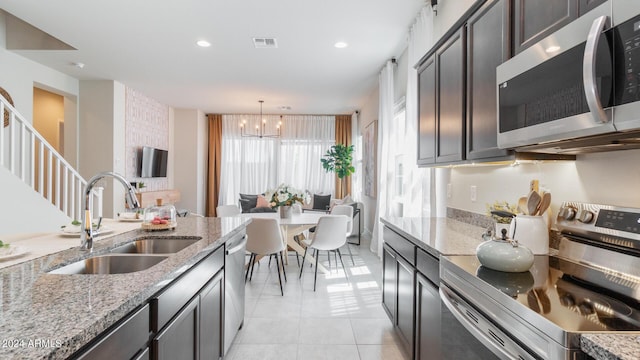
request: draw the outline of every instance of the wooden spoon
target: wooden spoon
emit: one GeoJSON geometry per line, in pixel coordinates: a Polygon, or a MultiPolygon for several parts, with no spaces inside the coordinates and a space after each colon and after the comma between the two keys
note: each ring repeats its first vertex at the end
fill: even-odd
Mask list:
{"type": "Polygon", "coordinates": [[[541,201],[540,202],[538,211],[537,215],[543,215],[550,205],[551,199],[551,194],[547,192],[543,192],[541,201]]]}
{"type": "Polygon", "coordinates": [[[527,203],[527,197],[524,196],[519,198],[517,208],[519,212],[525,215],[528,215],[526,203],[527,203]]]}
{"type": "Polygon", "coordinates": [[[529,216],[530,215],[536,216],[536,211],[541,200],[541,198],[538,192],[532,190],[529,194],[527,198],[526,208],[527,208],[529,216]]]}

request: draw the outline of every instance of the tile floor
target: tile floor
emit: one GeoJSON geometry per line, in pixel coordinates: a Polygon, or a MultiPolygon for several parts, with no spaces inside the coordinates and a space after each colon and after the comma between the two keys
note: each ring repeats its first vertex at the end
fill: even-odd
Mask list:
{"type": "MultiPolygon", "coordinates": [[[[409,358],[404,352],[389,320],[381,305],[381,279],[382,265],[380,259],[369,251],[369,241],[363,237],[361,246],[351,245],[355,262],[354,266],[345,248],[342,252],[349,279],[345,279],[343,269],[339,266],[337,271],[332,255],[332,273],[324,275],[318,274],[317,292],[313,291],[313,268],[307,265],[303,273],[302,280],[298,279],[299,269],[294,255],[289,255],[289,263],[286,267],[288,280],[284,285],[284,296],[281,296],[274,262],[268,267],[268,259],[264,258],[255,268],[252,281],[246,283],[246,309],[244,325],[224,360],[278,359],[285,360],[303,359],[308,360],[372,360],[376,359],[395,360],[405,360],[409,358]]],[[[326,252],[320,257],[324,265],[328,266],[326,252]]]]}

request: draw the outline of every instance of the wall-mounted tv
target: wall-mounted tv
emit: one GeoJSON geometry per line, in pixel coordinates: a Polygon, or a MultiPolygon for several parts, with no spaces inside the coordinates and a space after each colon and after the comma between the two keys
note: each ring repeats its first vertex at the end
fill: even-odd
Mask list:
{"type": "Polygon", "coordinates": [[[168,151],[145,146],[140,149],[139,158],[139,171],[138,176],[142,178],[162,177],[166,177],[167,173],[168,151]]]}

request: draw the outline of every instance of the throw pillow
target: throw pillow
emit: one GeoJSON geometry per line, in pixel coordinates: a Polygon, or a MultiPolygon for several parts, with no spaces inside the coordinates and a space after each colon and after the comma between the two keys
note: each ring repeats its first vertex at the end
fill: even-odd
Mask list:
{"type": "Polygon", "coordinates": [[[240,203],[242,210],[243,213],[247,213],[251,209],[256,207],[257,203],[257,199],[258,195],[239,194],[240,196],[240,203]],[[242,200],[247,200],[245,201],[242,200]]]}
{"type": "Polygon", "coordinates": [[[313,209],[328,210],[330,205],[330,203],[331,195],[322,195],[314,194],[313,203],[313,209]]]}
{"type": "Polygon", "coordinates": [[[261,195],[260,194],[257,198],[256,208],[257,207],[270,207],[269,201],[263,196],[261,195]]]}

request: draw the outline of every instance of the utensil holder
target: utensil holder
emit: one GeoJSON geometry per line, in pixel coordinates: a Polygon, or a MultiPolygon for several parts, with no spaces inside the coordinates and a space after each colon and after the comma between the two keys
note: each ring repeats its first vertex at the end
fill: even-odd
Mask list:
{"type": "Polygon", "coordinates": [[[518,215],[512,220],[509,231],[510,237],[531,250],[534,255],[543,255],[549,253],[549,233],[547,225],[542,216],[518,215]]]}

